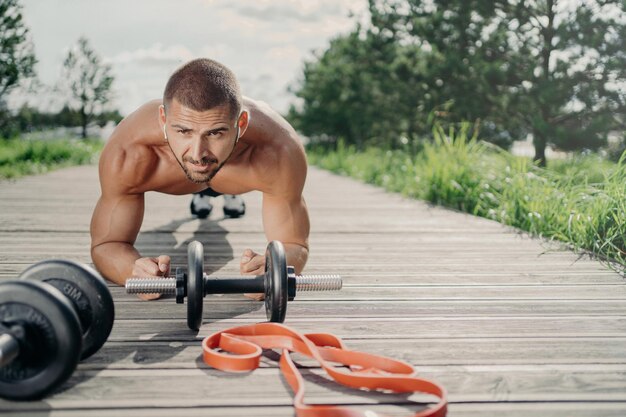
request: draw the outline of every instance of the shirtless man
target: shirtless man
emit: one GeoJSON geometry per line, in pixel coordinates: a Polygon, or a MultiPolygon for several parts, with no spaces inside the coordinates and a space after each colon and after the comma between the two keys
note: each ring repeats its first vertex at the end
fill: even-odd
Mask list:
{"type": "MultiPolygon", "coordinates": [[[[285,246],[287,261],[299,274],[308,259],[309,216],[302,194],[307,170],[305,153],[293,128],[278,114],[263,103],[242,97],[234,74],[227,67],[208,59],[197,59],[187,63],[174,72],[166,85],[163,100],[150,101],[122,120],[111,136],[101,155],[99,165],[101,196],[93,212],[91,224],[91,255],[96,268],[110,281],[123,286],[130,276],[168,276],[171,258],[165,254],[155,257],[144,257],[133,247],[144,217],[144,192],[155,191],[178,195],[195,193],[210,188],[218,193],[239,194],[258,189],[263,193],[262,216],[265,234],[268,240],[281,240],[285,246]]],[[[242,274],[260,274],[264,272],[265,256],[246,248],[241,257],[240,268],[242,274]]],[[[144,299],[158,298],[158,294],[139,296],[144,299]]]]}

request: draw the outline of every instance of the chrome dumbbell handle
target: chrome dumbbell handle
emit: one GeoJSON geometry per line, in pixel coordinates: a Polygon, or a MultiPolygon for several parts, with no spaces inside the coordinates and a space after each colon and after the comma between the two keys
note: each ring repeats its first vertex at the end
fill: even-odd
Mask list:
{"type": "Polygon", "coordinates": [[[158,278],[150,277],[151,278],[136,277],[128,278],[125,284],[125,289],[128,294],[144,294],[157,293],[167,295],[172,295],[176,294],[176,278],[158,278]]]}
{"type": "MultiPolygon", "coordinates": [[[[127,280],[125,286],[127,294],[141,294],[156,293],[168,295],[172,295],[176,294],[176,278],[132,277],[127,280]]],[[[295,275],[296,292],[305,291],[336,291],[342,289],[342,278],[338,275],[295,275]]],[[[244,277],[246,276],[224,278],[210,277],[206,274],[202,274],[207,284],[215,281],[228,280],[229,282],[240,281],[248,281],[256,279],[262,279],[264,276],[251,277],[244,277]]],[[[233,292],[243,292],[234,290],[233,292]]]]}

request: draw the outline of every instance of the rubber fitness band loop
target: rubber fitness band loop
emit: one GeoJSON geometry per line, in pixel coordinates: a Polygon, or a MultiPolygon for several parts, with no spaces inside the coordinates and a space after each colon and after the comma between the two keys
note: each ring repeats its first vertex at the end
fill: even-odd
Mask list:
{"type": "Polygon", "coordinates": [[[330,405],[308,405],[304,403],[304,380],[290,356],[290,352],[297,352],[316,360],[325,371],[338,383],[355,389],[386,390],[398,393],[419,392],[435,396],[440,399],[434,406],[413,414],[413,417],[444,417],[447,412],[447,394],[444,387],[433,381],[417,377],[413,366],[405,362],[382,356],[347,349],[340,338],[328,333],[302,334],[286,326],[275,323],[261,323],[252,325],[236,327],[214,333],[204,339],[202,343],[204,362],[211,367],[228,372],[247,372],[258,368],[263,349],[281,349],[280,369],[294,392],[293,404],[298,417],[367,417],[372,412],[352,410],[346,407],[330,405]],[[329,362],[345,365],[347,368],[335,366],[329,362]]]}

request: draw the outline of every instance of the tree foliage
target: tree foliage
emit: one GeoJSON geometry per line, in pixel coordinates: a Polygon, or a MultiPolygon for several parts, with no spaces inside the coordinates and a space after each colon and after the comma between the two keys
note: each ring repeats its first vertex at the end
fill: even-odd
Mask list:
{"type": "Polygon", "coordinates": [[[545,149],[548,144],[564,150],[599,147],[605,143],[610,131],[623,130],[626,119],[626,6],[622,0],[429,0],[369,0],[370,25],[334,39],[327,50],[305,65],[302,81],[295,91],[301,100],[301,106],[291,108],[290,117],[307,135],[324,134],[343,138],[351,143],[374,142],[395,143],[401,135],[413,141],[416,134],[430,131],[434,120],[454,124],[467,120],[474,121],[481,137],[504,146],[531,133],[535,147],[535,158],[540,164],[545,163],[545,149]]]}
{"type": "Polygon", "coordinates": [[[563,150],[594,149],[606,144],[608,134],[614,130],[623,130],[626,111],[626,11],[623,0],[601,1],[528,0],[519,2],[504,2],[500,9],[499,26],[503,32],[507,29],[508,60],[512,65],[506,70],[513,82],[509,91],[512,105],[509,116],[519,122],[528,133],[532,133],[535,147],[535,159],[541,164],[545,164],[545,150],[547,143],[563,150]]]}
{"type": "Polygon", "coordinates": [[[36,62],[32,45],[28,39],[28,29],[24,24],[22,20],[21,8],[17,0],[0,0],[0,101],[4,101],[7,93],[18,84],[22,78],[29,77],[34,75],[34,66],[36,62]]]}
{"type": "Polygon", "coordinates": [[[21,7],[18,0],[0,0],[0,136],[6,136],[11,127],[10,113],[6,107],[6,98],[9,92],[18,85],[21,80],[34,75],[34,66],[36,62],[32,44],[28,38],[28,29],[22,20],[21,7]]]}
{"type": "Polygon", "coordinates": [[[81,37],[78,42],[68,53],[64,61],[61,83],[63,88],[68,92],[68,107],[77,110],[80,116],[83,138],[87,138],[87,126],[112,98],[113,93],[112,86],[114,79],[110,65],[102,63],[101,59],[91,47],[86,38],[81,37]]]}
{"type": "MultiPolygon", "coordinates": [[[[19,109],[12,118],[17,132],[30,132],[34,131],[60,127],[66,127],[70,128],[80,126],[82,122],[82,117],[79,111],[71,109],[66,105],[59,112],[43,112],[24,103],[19,109]]],[[[124,118],[117,109],[110,111],[105,111],[94,115],[92,121],[96,123],[99,127],[103,127],[109,122],[118,123],[124,118]]]]}
{"type": "Polygon", "coordinates": [[[358,27],[349,34],[332,41],[329,48],[314,61],[305,63],[303,85],[296,93],[303,101],[303,107],[300,111],[293,106],[290,110],[290,117],[301,131],[311,135],[322,133],[336,137],[343,137],[360,146],[367,141],[380,141],[395,138],[412,130],[411,121],[404,118],[406,108],[412,106],[412,96],[403,94],[394,86],[398,83],[397,72],[402,70],[400,66],[409,71],[413,66],[401,61],[408,61],[415,58],[403,54],[394,42],[364,31],[358,27]]]}

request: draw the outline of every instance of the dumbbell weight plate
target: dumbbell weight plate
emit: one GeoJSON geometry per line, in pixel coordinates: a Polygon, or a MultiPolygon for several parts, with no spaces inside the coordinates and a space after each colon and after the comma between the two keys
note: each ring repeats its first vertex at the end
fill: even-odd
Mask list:
{"type": "Polygon", "coordinates": [[[265,304],[266,314],[268,321],[282,323],[285,319],[287,304],[288,293],[287,288],[288,284],[287,280],[288,276],[287,271],[287,266],[284,247],[280,241],[271,241],[267,247],[265,256],[266,260],[265,267],[265,304]]]}
{"type": "Polygon", "coordinates": [[[202,322],[204,290],[203,273],[203,262],[204,258],[203,245],[197,241],[193,241],[188,246],[188,265],[187,288],[187,319],[188,327],[193,330],[198,330],[202,322]]]}
{"type": "Polygon", "coordinates": [[[100,349],[107,339],[111,331],[114,320],[114,305],[113,300],[105,282],[96,271],[85,265],[73,261],[58,259],[53,259],[37,263],[28,268],[20,275],[20,279],[43,281],[57,288],[72,301],[78,313],[83,332],[83,350],[81,354],[81,359],[85,359],[100,349]]]}
{"type": "Polygon", "coordinates": [[[54,287],[35,281],[15,281],[0,282],[0,323],[7,328],[18,324],[24,327],[27,335],[28,345],[20,344],[20,355],[9,364],[0,369],[0,397],[19,400],[33,399],[42,397],[65,381],[76,368],[81,351],[82,337],[79,319],[70,302],[63,294],[54,287]]]}

